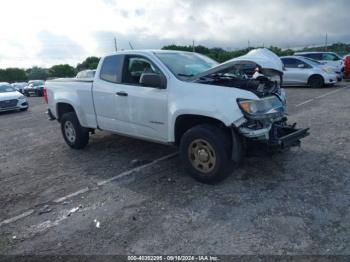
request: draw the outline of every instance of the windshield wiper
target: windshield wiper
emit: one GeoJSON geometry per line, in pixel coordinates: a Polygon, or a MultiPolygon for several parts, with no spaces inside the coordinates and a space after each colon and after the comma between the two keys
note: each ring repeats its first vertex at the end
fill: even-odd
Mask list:
{"type": "Polygon", "coordinates": [[[184,74],[180,73],[176,75],[184,77],[191,77],[195,75],[191,74],[184,74]]]}

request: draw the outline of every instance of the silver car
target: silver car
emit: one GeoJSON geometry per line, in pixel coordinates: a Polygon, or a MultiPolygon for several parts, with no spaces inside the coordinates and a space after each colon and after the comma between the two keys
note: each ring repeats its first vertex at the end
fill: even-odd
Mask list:
{"type": "Polygon", "coordinates": [[[334,85],[337,81],[337,76],[333,69],[315,60],[300,56],[288,56],[284,57],[280,57],[284,65],[283,84],[285,86],[309,86],[313,88],[319,88],[325,85],[334,85]]]}
{"type": "Polygon", "coordinates": [[[333,52],[298,52],[293,55],[300,56],[301,56],[313,59],[318,61],[330,67],[334,70],[337,75],[338,82],[342,80],[342,73],[344,69],[344,63],[342,57],[341,57],[337,54],[333,52]]]}

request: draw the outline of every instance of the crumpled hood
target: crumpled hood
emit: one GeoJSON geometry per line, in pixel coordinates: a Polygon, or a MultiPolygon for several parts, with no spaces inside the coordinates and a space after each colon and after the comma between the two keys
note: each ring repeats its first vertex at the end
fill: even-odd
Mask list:
{"type": "Polygon", "coordinates": [[[250,63],[254,63],[258,65],[263,69],[273,70],[277,71],[281,74],[283,74],[283,64],[280,58],[275,54],[269,50],[265,48],[255,49],[250,51],[250,52],[243,56],[238,57],[227,61],[206,71],[194,76],[191,80],[196,80],[203,77],[223,71],[237,64],[244,62],[250,63]]]}
{"type": "Polygon", "coordinates": [[[0,93],[0,101],[15,99],[17,99],[22,96],[23,96],[22,94],[17,91],[12,92],[0,93]]]}

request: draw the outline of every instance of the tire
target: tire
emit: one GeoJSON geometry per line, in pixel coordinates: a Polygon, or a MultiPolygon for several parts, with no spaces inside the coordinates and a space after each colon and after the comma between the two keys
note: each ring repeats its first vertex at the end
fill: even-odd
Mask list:
{"type": "Polygon", "coordinates": [[[324,85],[324,80],[322,76],[318,75],[314,75],[310,77],[308,81],[308,85],[312,88],[322,88],[324,85]]]}
{"type": "Polygon", "coordinates": [[[68,112],[70,113],[65,113],[61,118],[61,129],[64,139],[69,146],[74,149],[81,149],[85,147],[88,143],[89,139],[89,133],[88,129],[81,126],[75,112],[68,112]]]}
{"type": "Polygon", "coordinates": [[[25,108],[20,109],[20,111],[27,111],[29,107],[25,108]]]}
{"type": "Polygon", "coordinates": [[[221,129],[210,125],[199,125],[188,130],[182,137],[180,145],[180,155],[186,171],[196,180],[207,184],[214,184],[219,182],[228,177],[233,171],[235,164],[231,159],[231,145],[230,136],[221,129]]]}

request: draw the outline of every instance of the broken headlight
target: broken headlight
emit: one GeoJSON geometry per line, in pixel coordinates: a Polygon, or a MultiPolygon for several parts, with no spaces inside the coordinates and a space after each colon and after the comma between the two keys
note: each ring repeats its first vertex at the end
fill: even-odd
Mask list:
{"type": "Polygon", "coordinates": [[[284,111],[284,105],[282,101],[276,96],[270,96],[258,100],[248,99],[237,99],[237,102],[240,108],[245,116],[251,119],[275,118],[283,115],[284,111]]]}

